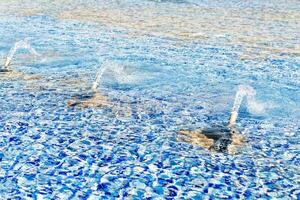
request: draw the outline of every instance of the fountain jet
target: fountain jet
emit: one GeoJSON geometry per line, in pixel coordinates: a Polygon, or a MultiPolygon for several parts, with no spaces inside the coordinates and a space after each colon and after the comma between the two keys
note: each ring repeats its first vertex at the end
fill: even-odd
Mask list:
{"type": "Polygon", "coordinates": [[[104,73],[104,72],[108,71],[117,82],[123,84],[129,84],[138,80],[130,71],[126,70],[124,65],[117,62],[111,61],[104,61],[104,62],[99,70],[98,70],[95,81],[93,82],[92,89],[93,92],[96,92],[104,73]]]}
{"type": "Polygon", "coordinates": [[[13,57],[18,49],[26,49],[32,54],[35,56],[40,56],[40,54],[38,54],[34,48],[32,48],[27,38],[23,40],[21,40],[15,43],[13,47],[11,48],[7,57],[4,65],[5,68],[9,68],[7,67],[9,66],[11,62],[13,57]]]}
{"type": "Polygon", "coordinates": [[[104,72],[105,72],[105,71],[107,67],[108,66],[103,64],[101,68],[99,69],[97,73],[96,78],[92,85],[91,90],[95,93],[97,92],[98,86],[100,82],[104,72]]]}
{"type": "Polygon", "coordinates": [[[116,80],[118,83],[125,84],[131,83],[137,80],[135,76],[132,74],[132,70],[128,70],[124,65],[117,62],[107,60],[106,59],[98,70],[96,74],[96,77],[91,87],[91,93],[89,94],[85,94],[77,96],[78,97],[69,101],[68,102],[68,106],[88,107],[101,107],[110,105],[110,103],[112,103],[107,101],[107,97],[102,95],[99,91],[99,86],[105,72],[110,72],[109,76],[116,80]]]}
{"type": "Polygon", "coordinates": [[[109,104],[106,97],[101,94],[98,90],[98,87],[102,77],[108,65],[105,62],[98,71],[96,75],[96,78],[91,87],[92,94],[82,95],[79,96],[75,99],[73,99],[69,100],[67,104],[72,107],[76,106],[84,108],[91,107],[99,107],[108,106],[109,104]]]}
{"type": "Polygon", "coordinates": [[[18,78],[22,78],[25,80],[35,80],[40,79],[40,76],[34,76],[25,74],[25,73],[13,70],[10,68],[9,67],[15,54],[18,49],[26,49],[32,54],[35,56],[40,56],[31,46],[27,38],[19,41],[14,44],[14,45],[10,50],[3,67],[0,68],[0,80],[13,79],[18,78]]]}
{"type": "Polygon", "coordinates": [[[228,126],[230,127],[231,126],[235,125],[238,116],[238,112],[244,97],[247,97],[247,104],[249,109],[256,107],[260,109],[261,111],[264,109],[262,105],[261,107],[257,102],[255,98],[256,92],[251,86],[244,85],[240,85],[237,90],[234,102],[231,113],[228,126]]]}
{"type": "Polygon", "coordinates": [[[198,130],[179,130],[177,140],[187,142],[191,144],[200,146],[204,148],[218,152],[222,152],[231,154],[235,153],[237,147],[242,145],[244,142],[244,136],[240,135],[238,129],[236,129],[235,124],[238,116],[238,112],[244,97],[247,97],[247,104],[248,108],[254,110],[259,111],[263,111],[264,107],[259,104],[255,99],[256,92],[251,86],[240,85],[237,91],[231,113],[229,121],[227,126],[221,125],[217,126],[215,125],[211,127],[198,130]]]}

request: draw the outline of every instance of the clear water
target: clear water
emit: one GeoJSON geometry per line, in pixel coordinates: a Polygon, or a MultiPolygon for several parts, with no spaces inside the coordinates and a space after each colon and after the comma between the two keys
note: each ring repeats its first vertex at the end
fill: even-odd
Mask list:
{"type": "Polygon", "coordinates": [[[300,112],[300,76],[299,17],[300,9],[298,1],[200,1],[109,1],[45,1],[38,3],[15,1],[0,1],[0,57],[3,64],[10,49],[16,41],[28,38],[31,44],[42,56],[35,60],[25,51],[17,51],[11,66],[15,70],[41,76],[40,80],[0,79],[0,195],[1,199],[162,199],[212,199],[219,198],[272,199],[300,199],[300,158],[299,154],[300,112]],[[264,104],[264,113],[258,113],[242,104],[237,122],[247,140],[246,145],[239,149],[238,155],[211,154],[205,149],[176,141],[176,132],[182,128],[189,129],[205,127],[215,123],[227,123],[237,88],[241,84],[252,86],[256,91],[256,98],[264,104]],[[114,104],[113,108],[83,109],[66,107],[67,101],[74,96],[90,92],[99,66],[107,60],[124,66],[125,73],[112,74],[113,70],[105,72],[98,89],[114,104]]]}

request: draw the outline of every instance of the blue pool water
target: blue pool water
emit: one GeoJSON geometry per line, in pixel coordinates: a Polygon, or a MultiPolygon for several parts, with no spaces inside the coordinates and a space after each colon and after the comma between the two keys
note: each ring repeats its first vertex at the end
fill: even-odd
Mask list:
{"type": "Polygon", "coordinates": [[[18,51],[12,62],[12,69],[31,75],[38,75],[41,79],[0,78],[0,199],[273,199],[300,199],[300,158],[299,154],[300,112],[300,38],[298,17],[300,8],[297,2],[269,1],[262,2],[258,1],[244,2],[227,0],[223,2],[198,1],[80,1],[65,3],[59,0],[39,3],[15,1],[0,3],[0,59],[3,64],[10,49],[16,41],[28,38],[31,44],[42,56],[34,59],[24,50],[18,51]],[[246,145],[238,149],[238,153],[234,155],[211,153],[203,148],[176,141],[177,131],[181,129],[194,129],[227,122],[233,103],[236,90],[239,84],[251,85],[257,92],[256,98],[263,103],[264,112],[256,112],[256,108],[250,109],[243,103],[241,107],[237,125],[247,139],[246,145]],[[124,72],[114,74],[111,70],[105,73],[98,89],[115,105],[108,108],[69,108],[67,103],[72,97],[88,93],[98,70],[104,62],[109,66],[125,66],[124,72]]]}

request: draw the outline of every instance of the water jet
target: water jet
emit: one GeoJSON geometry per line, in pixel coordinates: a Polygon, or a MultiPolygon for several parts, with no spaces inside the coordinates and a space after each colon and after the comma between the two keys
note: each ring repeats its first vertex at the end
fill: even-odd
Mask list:
{"type": "Polygon", "coordinates": [[[91,107],[101,107],[108,106],[109,104],[107,100],[107,97],[103,96],[98,90],[98,86],[104,73],[107,68],[107,64],[106,66],[105,64],[105,62],[97,72],[95,80],[92,85],[91,90],[91,92],[86,94],[76,96],[76,97],[68,101],[67,104],[69,107],[73,107],[75,106],[84,108],[91,107]]]}
{"type": "Polygon", "coordinates": [[[9,68],[8,67],[11,63],[14,56],[17,51],[17,50],[22,49],[27,49],[32,55],[36,56],[40,56],[40,54],[36,52],[36,50],[35,49],[31,47],[31,45],[28,40],[27,38],[23,40],[21,40],[15,43],[13,47],[11,48],[7,57],[6,56],[6,60],[4,66],[5,68],[9,68]]]}
{"type": "Polygon", "coordinates": [[[255,98],[256,92],[252,87],[244,85],[240,85],[237,90],[234,102],[231,113],[228,126],[233,126],[236,122],[238,116],[238,112],[242,102],[245,96],[246,98],[247,96],[247,101],[248,105],[252,103],[253,102],[255,102],[255,98]]]}
{"type": "Polygon", "coordinates": [[[27,38],[19,41],[14,44],[14,45],[10,50],[8,55],[6,58],[4,65],[4,67],[0,68],[0,79],[6,79],[19,78],[21,77],[25,79],[25,80],[40,79],[36,76],[25,75],[23,72],[16,71],[10,68],[9,66],[11,63],[14,56],[18,49],[26,49],[32,54],[35,56],[40,56],[31,46],[27,38]]]}
{"type": "Polygon", "coordinates": [[[238,112],[242,102],[245,97],[247,97],[247,105],[250,106],[257,105],[255,98],[256,93],[254,89],[250,86],[240,85],[236,93],[234,102],[228,124],[226,125],[212,125],[211,127],[198,130],[179,130],[177,140],[189,143],[193,145],[197,145],[209,150],[213,151],[218,152],[233,154],[235,153],[237,147],[243,145],[245,139],[241,134],[240,136],[240,131],[236,127],[236,121],[238,116],[238,112]]]}

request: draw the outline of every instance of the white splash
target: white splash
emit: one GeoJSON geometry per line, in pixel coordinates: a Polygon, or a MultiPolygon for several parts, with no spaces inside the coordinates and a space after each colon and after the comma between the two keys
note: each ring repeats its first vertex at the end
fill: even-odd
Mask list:
{"type": "Polygon", "coordinates": [[[92,89],[93,92],[97,92],[97,90],[104,74],[104,73],[110,77],[116,80],[118,83],[123,84],[129,84],[134,83],[143,79],[146,77],[144,74],[137,73],[130,65],[124,65],[120,63],[113,61],[104,61],[97,73],[95,81],[93,82],[92,89]]]}
{"type": "Polygon", "coordinates": [[[257,114],[261,114],[265,112],[265,104],[262,103],[257,101],[255,97],[256,95],[256,91],[250,86],[244,85],[240,85],[238,88],[235,98],[233,107],[232,108],[231,114],[229,122],[229,126],[233,125],[236,121],[238,116],[238,112],[244,97],[247,97],[247,107],[250,113],[257,114]]]}
{"type": "Polygon", "coordinates": [[[23,40],[17,41],[14,45],[10,50],[5,62],[4,66],[7,68],[10,64],[13,58],[13,57],[18,49],[27,49],[32,55],[36,56],[40,56],[40,54],[38,54],[34,48],[32,48],[27,38],[23,40]]]}
{"type": "Polygon", "coordinates": [[[118,83],[123,84],[129,84],[134,83],[138,81],[144,76],[137,76],[137,72],[135,71],[134,73],[130,67],[130,66],[118,64],[119,63],[115,63],[114,67],[112,68],[111,69],[111,74],[112,76],[118,83]]]}

